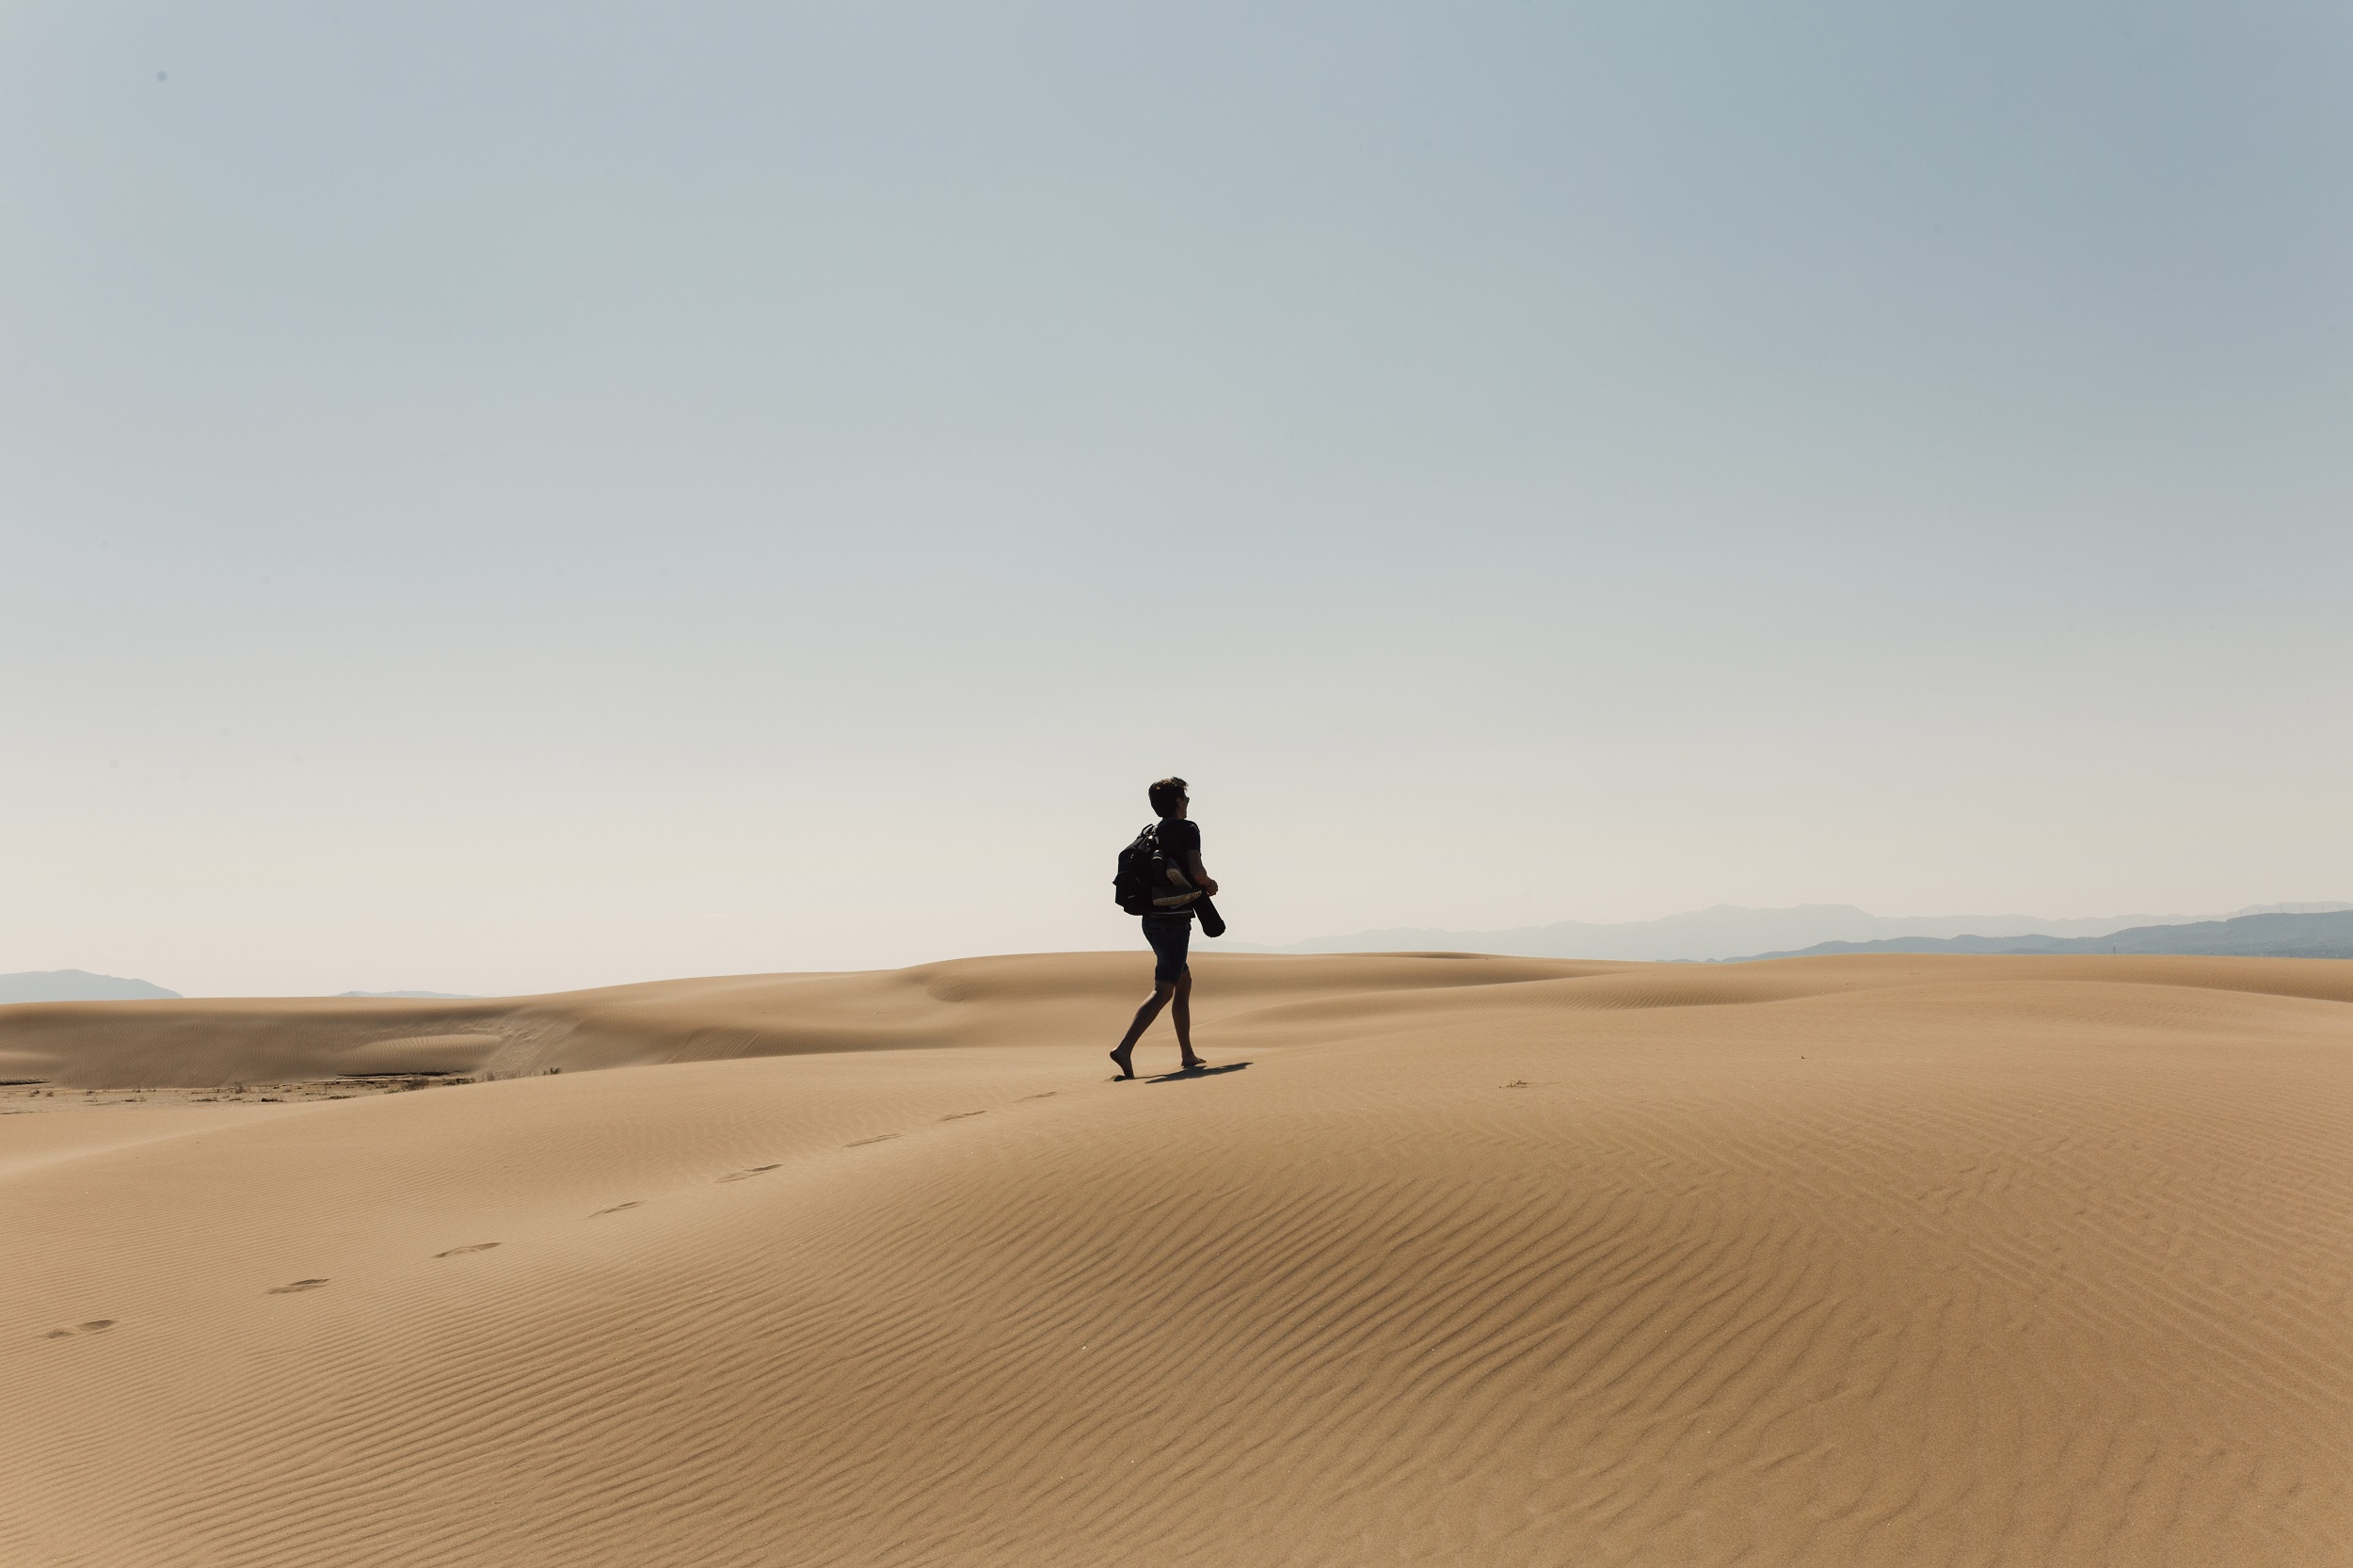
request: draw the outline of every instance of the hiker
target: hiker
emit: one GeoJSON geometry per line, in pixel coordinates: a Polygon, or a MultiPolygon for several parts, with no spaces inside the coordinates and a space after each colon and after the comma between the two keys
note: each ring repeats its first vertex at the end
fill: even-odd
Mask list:
{"type": "Polygon", "coordinates": [[[1123,1040],[1109,1053],[1123,1079],[1134,1079],[1131,1056],[1135,1045],[1164,1006],[1174,1001],[1173,1021],[1180,1049],[1180,1070],[1200,1069],[1209,1064],[1193,1050],[1190,1035],[1191,978],[1187,957],[1196,904],[1219,889],[1202,865],[1200,827],[1190,820],[1186,780],[1172,776],[1149,786],[1149,799],[1160,822],[1141,834],[1122,860],[1121,906],[1141,915],[1144,934],[1155,955],[1155,990],[1140,1006],[1123,1040]]]}

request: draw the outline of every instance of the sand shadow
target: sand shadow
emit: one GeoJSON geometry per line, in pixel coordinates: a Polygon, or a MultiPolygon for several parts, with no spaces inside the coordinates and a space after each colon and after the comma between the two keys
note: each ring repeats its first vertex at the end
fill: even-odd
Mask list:
{"type": "Polygon", "coordinates": [[[1141,1082],[1162,1083],[1203,1080],[1211,1077],[1241,1070],[1252,1064],[1250,1061],[1243,1061],[1212,1065],[1204,1068],[1185,1069],[1181,1068],[1168,1073],[1142,1078],[1141,1082]]]}

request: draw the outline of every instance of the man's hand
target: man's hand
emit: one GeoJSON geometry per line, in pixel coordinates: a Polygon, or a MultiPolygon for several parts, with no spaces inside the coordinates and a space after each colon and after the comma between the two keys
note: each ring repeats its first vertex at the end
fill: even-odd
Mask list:
{"type": "Polygon", "coordinates": [[[1205,877],[1200,880],[1201,891],[1209,896],[1213,896],[1219,891],[1219,885],[1214,879],[1205,877]]]}

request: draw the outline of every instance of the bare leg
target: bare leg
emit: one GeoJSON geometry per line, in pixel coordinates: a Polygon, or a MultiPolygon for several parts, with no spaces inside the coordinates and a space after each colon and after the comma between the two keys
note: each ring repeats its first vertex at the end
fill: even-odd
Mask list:
{"type": "Polygon", "coordinates": [[[1123,1079],[1133,1079],[1131,1054],[1136,1043],[1168,1001],[1175,988],[1160,986],[1139,1007],[1128,1030],[1120,1044],[1109,1053],[1123,1079]]]}
{"type": "Polygon", "coordinates": [[[1180,1064],[1184,1069],[1205,1066],[1206,1063],[1194,1053],[1190,1037],[1190,994],[1192,982],[1189,966],[1181,976],[1174,994],[1173,1023],[1180,1048],[1180,1064]]]}

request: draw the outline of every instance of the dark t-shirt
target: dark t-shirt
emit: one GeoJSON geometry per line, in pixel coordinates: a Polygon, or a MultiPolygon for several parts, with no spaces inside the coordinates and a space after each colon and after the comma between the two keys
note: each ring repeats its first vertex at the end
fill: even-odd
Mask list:
{"type": "MultiPolygon", "coordinates": [[[[1198,824],[1186,819],[1162,818],[1158,824],[1157,843],[1162,861],[1183,880],[1171,883],[1167,891],[1173,894],[1191,888],[1189,866],[1200,852],[1201,836],[1198,824]]],[[[1171,918],[1190,921],[1193,916],[1193,904],[1189,901],[1172,907],[1157,908],[1149,918],[1160,919],[1171,918]]]]}
{"type": "Polygon", "coordinates": [[[1159,824],[1157,841],[1162,857],[1181,871],[1186,871],[1201,851],[1201,837],[1199,824],[1187,819],[1162,818],[1159,824]]]}

